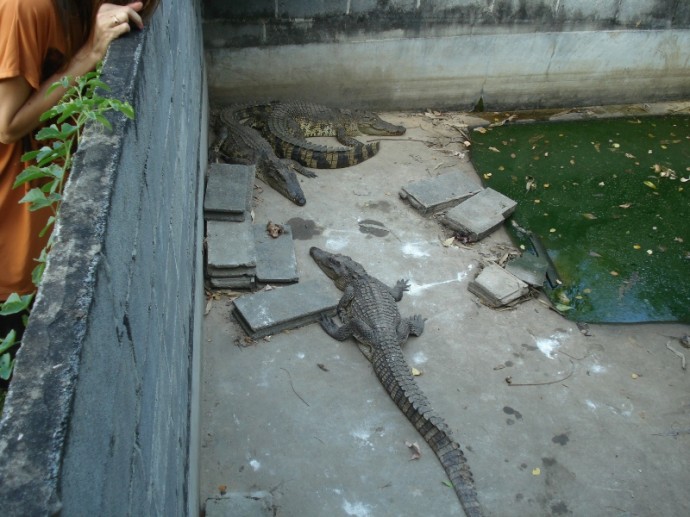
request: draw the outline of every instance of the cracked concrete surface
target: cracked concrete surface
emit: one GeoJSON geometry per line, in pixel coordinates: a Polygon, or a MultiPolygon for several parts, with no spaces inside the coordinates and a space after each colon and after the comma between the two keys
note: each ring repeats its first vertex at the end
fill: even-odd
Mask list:
{"type": "MultiPolygon", "coordinates": [[[[684,515],[690,513],[690,453],[690,377],[681,367],[681,359],[665,347],[672,337],[690,333],[688,324],[590,326],[588,335],[548,308],[543,299],[532,299],[511,310],[495,310],[479,304],[466,287],[483,265],[502,256],[512,246],[503,228],[472,246],[444,247],[448,232],[432,217],[424,217],[397,197],[401,186],[457,167],[474,176],[458,131],[421,114],[387,113],[383,118],[408,127],[406,136],[383,140],[380,153],[365,163],[347,169],[318,171],[317,179],[300,178],[308,203],[299,208],[263,184],[254,194],[257,219],[291,223],[301,281],[322,275],[307,253],[310,246],[349,254],[372,274],[391,286],[400,278],[409,278],[411,287],[399,304],[402,315],[421,313],[427,320],[423,336],[410,338],[404,349],[408,363],[423,374],[415,379],[465,450],[485,514],[497,516],[585,515],[616,516],[684,515]]],[[[377,517],[426,515],[441,516],[464,515],[435,455],[387,395],[354,341],[335,342],[315,324],[248,343],[231,314],[231,297],[223,295],[211,302],[205,322],[203,369],[201,500],[219,497],[221,487],[231,493],[270,491],[276,515],[377,517]],[[418,442],[422,458],[413,461],[406,442],[418,442]]],[[[453,122],[469,121],[469,117],[458,115],[453,122]]]]}

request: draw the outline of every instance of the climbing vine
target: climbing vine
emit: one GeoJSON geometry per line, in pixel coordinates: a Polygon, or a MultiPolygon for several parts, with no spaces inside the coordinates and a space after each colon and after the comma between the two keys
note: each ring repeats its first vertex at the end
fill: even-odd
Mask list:
{"type": "MultiPolygon", "coordinates": [[[[21,160],[29,164],[16,179],[14,188],[27,184],[32,186],[19,203],[28,203],[30,211],[50,210],[51,214],[39,236],[49,235],[46,245],[36,260],[37,264],[32,273],[32,280],[37,289],[46,267],[47,257],[53,245],[54,237],[52,230],[59,213],[62,200],[65,181],[72,166],[74,153],[86,124],[94,123],[108,130],[113,129],[104,114],[109,111],[118,111],[131,119],[135,115],[132,107],[129,103],[101,95],[111,89],[101,79],[101,65],[96,70],[74,79],[64,77],[49,88],[49,93],[60,87],[65,88],[65,93],[59,102],[41,116],[41,121],[49,124],[38,131],[34,139],[44,144],[38,149],[24,154],[21,160]]],[[[7,381],[11,376],[14,365],[12,350],[21,344],[17,330],[13,329],[6,336],[0,336],[0,379],[7,381]]],[[[26,325],[32,302],[36,292],[22,296],[14,292],[0,306],[0,315],[4,316],[22,314],[22,323],[26,325]]]]}

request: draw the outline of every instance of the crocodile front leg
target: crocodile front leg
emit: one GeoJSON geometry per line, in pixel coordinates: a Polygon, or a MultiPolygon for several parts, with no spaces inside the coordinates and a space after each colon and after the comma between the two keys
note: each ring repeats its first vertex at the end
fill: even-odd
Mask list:
{"type": "Polygon", "coordinates": [[[409,290],[410,285],[408,280],[404,279],[400,279],[393,288],[389,287],[389,291],[397,303],[402,299],[404,292],[409,290]]]}
{"type": "Polygon", "coordinates": [[[286,167],[306,177],[311,178],[315,178],[317,177],[316,173],[307,169],[298,163],[290,159],[279,159],[284,165],[286,167]]]}

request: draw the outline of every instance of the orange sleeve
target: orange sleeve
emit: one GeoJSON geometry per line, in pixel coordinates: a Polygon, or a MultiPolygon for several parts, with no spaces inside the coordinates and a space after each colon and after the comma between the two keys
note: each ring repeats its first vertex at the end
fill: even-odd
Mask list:
{"type": "Polygon", "coordinates": [[[54,36],[58,26],[56,14],[51,0],[0,0],[0,80],[20,76],[25,78],[32,88],[38,89],[41,79],[42,66],[50,47],[54,40],[54,36]]]}

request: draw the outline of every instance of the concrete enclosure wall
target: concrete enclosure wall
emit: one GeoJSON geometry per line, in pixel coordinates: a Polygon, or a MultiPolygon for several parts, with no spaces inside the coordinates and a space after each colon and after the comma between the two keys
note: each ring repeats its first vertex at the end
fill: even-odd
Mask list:
{"type": "Polygon", "coordinates": [[[336,105],[355,105],[397,109],[433,107],[471,108],[482,97],[487,109],[573,106],[591,104],[646,102],[686,98],[690,93],[690,39],[690,2],[669,0],[345,0],[287,2],[276,0],[226,2],[222,0],[204,0],[204,34],[211,94],[215,99],[244,101],[253,98],[308,98],[336,105]]]}
{"type": "Polygon", "coordinates": [[[198,508],[197,471],[197,424],[198,354],[203,303],[201,189],[206,160],[206,84],[204,79],[200,4],[186,0],[163,1],[147,29],[116,41],[109,50],[102,79],[112,87],[112,96],[130,101],[137,112],[134,122],[112,114],[113,133],[93,128],[82,139],[56,230],[58,235],[17,361],[0,430],[0,498],[3,515],[49,515],[59,511],[64,515],[195,515],[198,508]]]}

